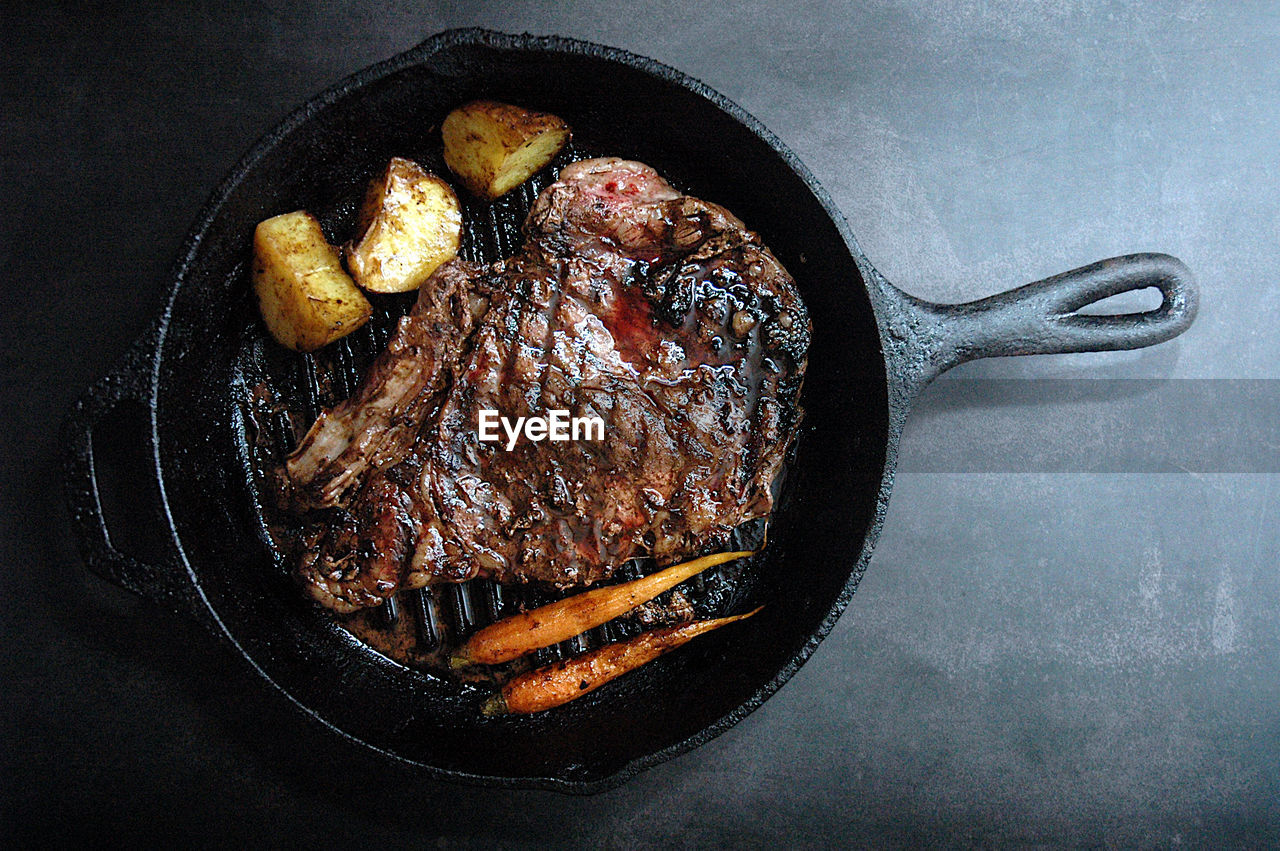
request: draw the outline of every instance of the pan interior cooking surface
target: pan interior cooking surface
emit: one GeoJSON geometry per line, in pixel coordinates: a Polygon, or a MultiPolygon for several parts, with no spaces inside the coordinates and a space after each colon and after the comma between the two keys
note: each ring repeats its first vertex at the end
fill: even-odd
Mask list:
{"type": "MultiPolygon", "coordinates": [[[[891,442],[889,377],[870,290],[842,221],[806,170],[752,119],[697,82],[642,58],[578,42],[466,31],[449,33],[342,83],[291,116],[240,163],[197,223],[160,328],[154,374],[155,467],[177,556],[173,571],[125,564],[123,581],[200,618],[301,709],[349,739],[439,776],[579,791],[592,791],[708,740],[750,713],[791,676],[829,631],[853,592],[882,519],[891,442]],[[299,358],[264,339],[248,289],[249,247],[256,223],[287,210],[312,210],[331,238],[350,235],[367,181],[396,154],[445,176],[437,126],[450,109],[480,97],[533,107],[564,117],[582,148],[572,156],[603,153],[645,162],[688,194],[724,205],[756,232],[791,274],[813,319],[800,437],[769,526],[768,545],[747,566],[691,583],[690,603],[714,612],[765,608],[748,622],[710,634],[554,712],[486,718],[479,710],[490,691],[396,662],[364,643],[301,594],[279,552],[263,545],[268,523],[258,479],[321,407],[348,393],[411,298],[382,297],[371,327],[311,358],[299,358]]],[[[397,625],[365,633],[371,643],[434,623],[438,642],[518,606],[527,590],[471,585],[434,591],[425,617],[412,596],[398,601],[397,625]]],[[[465,257],[492,261],[519,247],[518,224],[546,174],[533,186],[489,206],[468,200],[465,257]]]]}
{"type": "MultiPolygon", "coordinates": [[[[298,519],[272,508],[270,476],[320,412],[351,396],[372,359],[385,347],[398,319],[412,307],[416,293],[374,296],[375,313],[368,325],[313,354],[299,354],[272,343],[260,322],[250,318],[243,330],[238,358],[238,405],[247,425],[245,454],[252,470],[253,500],[263,540],[283,572],[293,573],[298,519]]],[[[413,669],[459,681],[490,682],[493,668],[451,669],[447,655],[475,630],[504,617],[577,593],[580,588],[562,592],[537,584],[502,585],[486,578],[398,592],[379,608],[334,617],[336,623],[374,651],[413,669]]],[[[713,568],[614,621],[525,657],[509,666],[512,672],[539,667],[657,627],[730,613],[750,590],[750,558],[713,568]]],[[[522,243],[521,227],[535,198],[568,163],[600,155],[571,144],[553,163],[514,191],[494,201],[481,200],[459,189],[464,225],[460,257],[483,265],[514,255],[522,243]]],[[[725,549],[739,551],[760,549],[766,540],[767,518],[739,525],[725,549]]],[[[635,558],[625,563],[601,586],[637,578],[658,568],[653,559],[635,558]]],[[[326,225],[349,216],[350,204],[343,204],[321,218],[326,225]]],[[[437,174],[450,176],[435,150],[436,159],[428,167],[437,174]]]]}

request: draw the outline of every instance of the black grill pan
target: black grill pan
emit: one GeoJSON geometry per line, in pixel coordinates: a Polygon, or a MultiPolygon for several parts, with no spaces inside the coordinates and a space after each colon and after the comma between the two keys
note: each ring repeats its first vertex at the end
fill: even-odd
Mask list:
{"type": "MultiPolygon", "coordinates": [[[[775,692],[811,654],[845,608],[871,556],[889,497],[901,429],[912,400],[939,373],[965,360],[990,356],[1137,348],[1168,340],[1189,327],[1196,309],[1196,289],[1184,265],[1166,255],[1144,254],[1112,259],[967,305],[935,305],[907,296],[874,271],[826,193],[793,154],[748,114],[699,82],[643,57],[578,41],[457,29],[342,81],[301,108],[258,143],[217,190],[199,217],[173,271],[166,308],[117,368],[88,392],[66,419],[68,496],[86,560],[98,575],[199,619],[302,710],[348,738],[437,777],[580,792],[596,791],[725,731],[775,692]],[[401,305],[386,301],[378,327],[311,362],[271,363],[271,353],[256,350],[245,269],[253,227],[260,219],[299,207],[316,211],[333,238],[348,231],[365,183],[391,155],[409,156],[442,173],[437,126],[449,109],[479,96],[557,112],[571,123],[582,149],[646,161],[693,195],[724,204],[758,232],[795,277],[815,322],[804,396],[805,428],[765,550],[739,577],[720,578],[731,593],[705,594],[698,604],[721,609],[766,600],[760,616],[704,638],[573,704],[536,716],[486,719],[477,711],[484,691],[404,668],[368,650],[300,597],[264,540],[263,517],[254,482],[253,439],[244,406],[255,369],[305,417],[326,397],[341,396],[401,305]],[[143,446],[162,512],[164,533],[123,546],[104,518],[102,494],[114,484],[102,462],[106,448],[119,440],[143,446]],[[1111,294],[1158,287],[1163,303],[1149,312],[1114,316],[1081,315],[1078,310],[1111,294]],[[135,434],[114,427],[124,411],[136,416],[135,434]]],[[[466,250],[484,258],[512,252],[517,242],[512,226],[528,196],[502,202],[487,224],[476,217],[466,250]]],[[[441,594],[438,629],[492,616],[490,591],[477,587],[441,594]]],[[[287,444],[285,418],[266,429],[287,444]]]]}

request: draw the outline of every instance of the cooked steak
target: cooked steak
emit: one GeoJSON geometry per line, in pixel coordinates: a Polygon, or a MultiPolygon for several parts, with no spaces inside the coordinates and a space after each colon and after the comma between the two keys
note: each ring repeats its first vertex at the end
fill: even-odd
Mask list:
{"type": "Polygon", "coordinates": [[[341,612],[377,604],[401,588],[487,576],[503,582],[536,580],[564,587],[594,583],[633,556],[650,555],[667,564],[722,545],[737,525],[771,513],[774,485],[800,414],[797,404],[810,334],[809,319],[791,278],[754,233],[724,208],[680,194],[647,165],[600,158],[570,165],[537,199],[525,225],[526,245],[520,254],[485,267],[456,260],[436,271],[353,397],[320,417],[282,470],[289,505],[310,517],[299,573],[313,598],[341,612]],[[513,421],[559,410],[605,422],[603,440],[530,441],[480,441],[480,415],[487,409],[513,421]]]}

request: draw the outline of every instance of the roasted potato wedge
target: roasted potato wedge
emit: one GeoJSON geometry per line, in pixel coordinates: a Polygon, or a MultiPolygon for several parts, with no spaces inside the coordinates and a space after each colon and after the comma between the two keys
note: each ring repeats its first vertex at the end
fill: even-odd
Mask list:
{"type": "Polygon", "coordinates": [[[347,266],[356,283],[366,290],[385,293],[415,290],[442,264],[455,257],[461,241],[462,219],[459,202],[450,185],[410,160],[394,156],[380,176],[369,185],[359,219],[358,236],[345,247],[347,266]]]}
{"type": "Polygon", "coordinates": [[[452,111],[445,119],[442,128],[445,161],[470,191],[484,198],[494,199],[516,187],[548,164],[570,139],[570,127],[558,117],[492,101],[474,101],[452,111]]]}
{"type": "Polygon", "coordinates": [[[328,243],[317,220],[306,211],[296,211],[265,220],[255,228],[252,279],[262,316],[273,337],[284,346],[299,351],[313,351],[351,332],[365,323],[371,315],[371,305],[343,269],[336,249],[328,243]]]}

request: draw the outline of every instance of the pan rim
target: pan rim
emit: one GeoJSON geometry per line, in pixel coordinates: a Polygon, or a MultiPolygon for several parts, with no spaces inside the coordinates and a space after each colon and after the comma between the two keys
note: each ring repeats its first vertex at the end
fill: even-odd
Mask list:
{"type": "Polygon", "coordinates": [[[646,769],[707,743],[744,719],[789,681],[829,634],[848,605],[870,559],[883,524],[897,456],[901,401],[896,392],[886,340],[885,284],[862,253],[846,219],[811,172],[781,140],[737,104],[700,81],[658,61],[617,48],[559,36],[514,35],[480,28],[461,28],[442,31],[403,52],[348,75],[305,102],[259,138],[223,178],[203,206],[177,257],[163,308],[157,318],[150,381],[151,447],[161,506],[177,556],[203,616],[221,638],[229,642],[258,675],[306,715],[347,740],[434,779],[503,788],[537,789],[591,795],[617,786],[646,769]],[[864,285],[879,333],[887,390],[887,441],[874,512],[844,583],[818,627],[777,672],[734,709],[680,742],[632,759],[597,779],[575,779],[570,776],[513,776],[481,774],[435,766],[365,741],[322,716],[269,674],[235,636],[211,602],[184,549],[167,492],[158,413],[161,368],[177,296],[197,262],[203,242],[223,205],[249,172],[288,135],[320,112],[351,93],[424,61],[443,50],[464,44],[498,49],[568,53],[616,63],[676,85],[711,103],[764,142],[810,191],[840,235],[861,274],[861,282],[844,282],[844,286],[864,285]]]}

